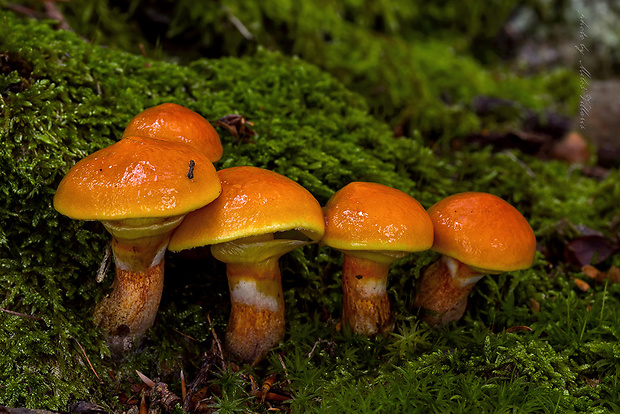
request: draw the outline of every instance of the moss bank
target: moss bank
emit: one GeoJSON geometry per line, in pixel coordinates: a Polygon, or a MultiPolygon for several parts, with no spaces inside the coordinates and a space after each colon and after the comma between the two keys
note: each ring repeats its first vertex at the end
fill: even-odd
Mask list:
{"type": "MultiPolygon", "coordinates": [[[[167,257],[167,280],[159,318],[140,352],[113,361],[90,317],[95,303],[108,291],[111,278],[99,285],[94,279],[109,237],[98,223],[72,221],[59,215],[50,207],[54,191],[62,176],[78,159],[117,140],[127,122],[139,111],[166,101],[182,104],[212,120],[238,112],[254,123],[257,136],[240,143],[220,129],[225,153],[217,168],[248,164],[272,169],[301,183],[323,204],[337,190],[352,180],[379,182],[406,191],[427,207],[445,195],[466,190],[489,191],[514,204],[531,222],[541,243],[557,239],[559,221],[588,226],[610,237],[617,229],[620,173],[613,170],[603,182],[588,177],[581,168],[554,162],[545,163],[519,153],[468,149],[439,157],[426,147],[420,135],[394,138],[389,126],[373,117],[364,99],[312,64],[261,49],[249,58],[198,59],[186,65],[157,61],[89,44],[72,33],[54,30],[49,22],[30,21],[5,13],[0,22],[1,105],[0,148],[0,308],[18,313],[0,312],[0,391],[0,405],[66,410],[69,403],[86,399],[113,411],[121,410],[136,380],[134,368],[177,386],[180,367],[192,378],[212,337],[205,317],[207,313],[220,333],[227,318],[229,302],[222,265],[206,259],[199,263],[179,255],[167,257]]],[[[620,326],[614,308],[620,305],[620,288],[612,284],[595,285],[587,293],[576,289],[572,278],[584,276],[551,256],[539,255],[533,269],[483,280],[474,291],[464,320],[436,332],[418,323],[411,302],[417,274],[435,257],[431,252],[397,261],[390,278],[390,293],[398,322],[394,337],[372,340],[339,334],[335,328],[342,300],[339,285],[340,254],[314,245],[286,256],[281,262],[289,326],[286,341],[257,369],[246,367],[239,373],[216,372],[210,381],[220,389],[211,400],[215,408],[262,410],[265,406],[249,397],[248,372],[258,377],[272,372],[291,383],[284,386],[294,396],[289,405],[293,412],[367,412],[387,408],[411,412],[431,406],[438,412],[491,411],[515,409],[603,412],[618,405],[616,351],[620,326]],[[503,333],[512,326],[529,326],[531,330],[503,333]],[[541,304],[539,313],[532,310],[531,299],[541,304]]]]}

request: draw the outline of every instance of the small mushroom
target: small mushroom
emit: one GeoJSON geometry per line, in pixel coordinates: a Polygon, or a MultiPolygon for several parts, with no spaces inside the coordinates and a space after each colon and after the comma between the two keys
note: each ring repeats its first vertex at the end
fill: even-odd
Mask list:
{"type": "Polygon", "coordinates": [[[112,292],[97,305],[94,316],[96,324],[104,331],[108,344],[115,353],[130,349],[134,341],[139,341],[153,324],[161,297],[164,272],[164,254],[173,229],[179,225],[187,213],[203,206],[218,197],[221,187],[218,176],[210,160],[184,144],[139,137],[125,137],[118,142],[86,157],[74,165],[60,183],[54,198],[54,206],[57,211],[73,219],[86,220],[99,220],[112,235],[112,248],[115,260],[116,273],[112,292]],[[191,163],[194,177],[187,177],[191,163]]]}
{"type": "Polygon", "coordinates": [[[181,105],[170,103],[165,103],[147,109],[135,116],[128,124],[122,136],[138,136],[185,143],[206,156],[213,164],[220,159],[223,153],[223,148],[218,133],[206,119],[197,113],[181,105]]]}
{"type": "Polygon", "coordinates": [[[169,247],[170,251],[176,251],[210,245],[213,256],[226,264],[231,300],[231,311],[225,339],[228,350],[235,357],[249,363],[256,363],[275,345],[283,339],[285,333],[284,302],[278,261],[281,256],[294,249],[320,239],[324,231],[324,222],[321,207],[312,194],[292,180],[277,173],[256,167],[242,166],[218,171],[222,185],[222,194],[216,201],[189,214],[173,234],[169,247]]]}
{"type": "Polygon", "coordinates": [[[430,207],[428,211],[434,226],[434,241],[432,250],[442,254],[441,258],[426,269],[417,284],[414,306],[427,310],[425,320],[432,325],[443,325],[461,318],[465,310],[469,293],[477,281],[487,274],[494,274],[525,269],[532,265],[536,250],[536,241],[534,233],[526,219],[510,204],[498,197],[487,193],[467,192],[449,196],[430,207]]]}
{"type": "Polygon", "coordinates": [[[343,325],[348,326],[357,334],[371,336],[391,330],[392,322],[389,300],[387,293],[387,282],[390,264],[410,253],[428,250],[433,242],[433,228],[428,214],[418,201],[402,191],[376,183],[354,182],[344,187],[331,197],[324,209],[326,228],[322,243],[342,251],[344,255],[342,274],[343,300],[343,325]]]}

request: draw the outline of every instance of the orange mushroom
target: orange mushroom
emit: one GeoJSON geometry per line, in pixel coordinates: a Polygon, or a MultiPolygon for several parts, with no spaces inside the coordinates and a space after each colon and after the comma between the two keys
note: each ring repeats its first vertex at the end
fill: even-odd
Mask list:
{"type": "Polygon", "coordinates": [[[510,204],[498,197],[487,193],[467,192],[449,196],[432,206],[428,211],[434,226],[434,241],[432,250],[442,254],[442,258],[426,269],[416,286],[415,306],[427,310],[425,318],[431,325],[441,325],[460,319],[464,313],[469,293],[477,281],[485,275],[527,269],[532,265],[536,250],[536,241],[535,236],[527,220],[510,204]]]}
{"type": "Polygon", "coordinates": [[[231,300],[231,312],[225,338],[228,350],[237,358],[250,363],[256,363],[275,345],[283,339],[285,333],[284,302],[278,261],[281,256],[294,249],[320,239],[324,231],[324,221],[320,205],[308,191],[292,180],[277,173],[256,167],[243,166],[230,168],[218,171],[222,185],[222,194],[216,201],[188,215],[172,236],[169,249],[175,251],[210,245],[213,256],[226,264],[231,300]]]}
{"type": "Polygon", "coordinates": [[[191,146],[197,151],[202,153],[214,163],[220,159],[223,153],[223,148],[218,134],[211,124],[199,114],[183,106],[172,103],[166,103],[146,109],[134,117],[128,124],[122,136],[139,136],[177,142],[181,142],[191,146]]]}
{"type": "Polygon", "coordinates": [[[102,329],[112,350],[117,353],[131,348],[134,341],[139,341],[154,321],[161,297],[164,272],[164,254],[173,229],[179,225],[187,213],[203,206],[218,197],[221,187],[216,171],[209,159],[183,144],[138,137],[127,137],[114,144],[90,155],[74,165],[60,183],[54,198],[54,206],[57,211],[73,219],[88,220],[100,220],[113,237],[112,248],[117,269],[112,292],[98,304],[94,316],[96,324],[102,329]]]}
{"type": "Polygon", "coordinates": [[[402,191],[376,183],[354,182],[344,187],[331,197],[324,209],[326,228],[322,243],[344,252],[342,276],[343,298],[343,325],[350,327],[355,333],[370,336],[391,330],[392,325],[390,306],[386,288],[390,264],[410,253],[429,249],[433,242],[433,228],[428,214],[418,201],[402,191]]]}

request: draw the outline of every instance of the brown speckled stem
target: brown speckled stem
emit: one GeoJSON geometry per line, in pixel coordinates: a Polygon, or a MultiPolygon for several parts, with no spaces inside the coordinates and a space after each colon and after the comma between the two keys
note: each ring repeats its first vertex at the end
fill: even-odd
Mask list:
{"type": "Polygon", "coordinates": [[[123,270],[117,267],[113,291],[97,305],[94,316],[95,323],[101,328],[105,335],[108,345],[114,353],[118,354],[131,349],[135,342],[139,342],[143,337],[145,333],[153,324],[162,294],[164,275],[164,260],[143,272],[135,272],[123,270]]]}
{"type": "Polygon", "coordinates": [[[355,334],[371,336],[390,331],[392,327],[390,305],[386,287],[390,263],[381,263],[371,260],[344,254],[342,283],[343,291],[343,314],[342,321],[344,326],[349,326],[355,334]]]}
{"type": "Polygon", "coordinates": [[[228,351],[236,358],[254,364],[264,357],[270,349],[284,338],[285,332],[284,303],[278,257],[272,257],[258,263],[227,263],[227,272],[232,304],[226,335],[226,343],[228,351]]]}
{"type": "Polygon", "coordinates": [[[433,326],[440,326],[460,319],[465,311],[469,294],[475,284],[483,275],[459,261],[443,255],[442,258],[427,268],[416,285],[416,294],[413,306],[426,310],[424,320],[433,326]]]}
{"type": "Polygon", "coordinates": [[[164,280],[164,256],[172,231],[180,221],[179,219],[172,220],[162,219],[150,222],[145,225],[141,222],[111,222],[103,223],[113,236],[112,245],[116,270],[112,291],[97,305],[94,315],[94,321],[104,333],[107,342],[113,353],[119,354],[130,349],[143,338],[147,330],[153,325],[162,295],[164,280]],[[135,227],[130,226],[137,223],[135,227]]]}

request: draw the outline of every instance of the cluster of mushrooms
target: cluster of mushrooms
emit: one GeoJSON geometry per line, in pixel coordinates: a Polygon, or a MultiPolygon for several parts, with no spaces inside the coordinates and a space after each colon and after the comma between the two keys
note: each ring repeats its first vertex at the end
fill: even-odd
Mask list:
{"type": "Polygon", "coordinates": [[[390,331],[393,325],[386,288],[390,263],[411,253],[432,249],[443,256],[426,269],[416,285],[415,306],[425,309],[426,321],[435,326],[459,319],[464,313],[469,291],[484,274],[526,269],[532,265],[536,248],[535,236],[526,219],[510,204],[491,194],[470,192],[451,195],[425,210],[417,200],[402,191],[378,183],[352,182],[336,192],[323,208],[307,190],[289,178],[269,170],[248,166],[234,167],[216,171],[213,164],[221,158],[223,151],[219,136],[210,123],[197,113],[179,105],[168,103],[145,110],[131,120],[119,141],[86,157],[74,165],[60,183],[54,198],[54,206],[57,211],[73,219],[100,221],[111,234],[116,273],[112,291],[95,307],[94,320],[104,333],[111,349],[118,354],[133,347],[153,324],[163,289],[165,252],[211,246],[212,256],[226,264],[231,301],[231,309],[225,340],[228,351],[234,358],[254,364],[285,336],[284,302],[278,261],[281,256],[301,246],[317,242],[339,250],[344,254],[342,274],[343,302],[342,324],[358,334],[372,336],[390,331]]]}

